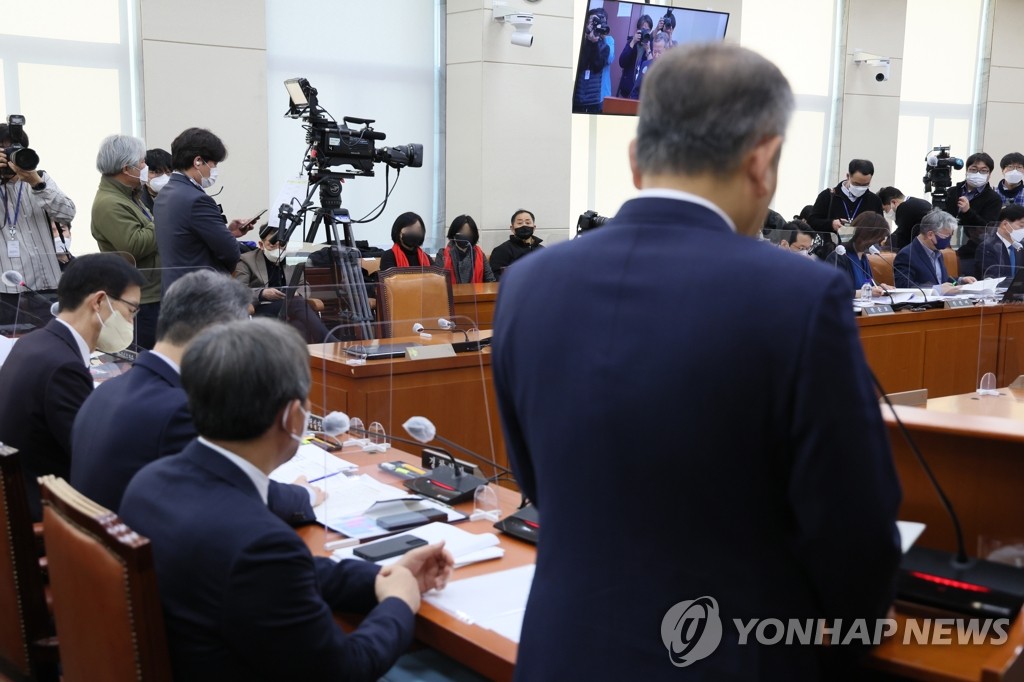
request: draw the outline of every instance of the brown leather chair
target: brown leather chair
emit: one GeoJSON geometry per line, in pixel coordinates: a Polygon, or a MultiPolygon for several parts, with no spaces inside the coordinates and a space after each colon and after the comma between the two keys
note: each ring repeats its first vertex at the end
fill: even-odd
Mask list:
{"type": "Polygon", "coordinates": [[[150,541],[128,528],[115,514],[85,497],[60,478],[45,475],[39,479],[44,508],[44,525],[56,625],[61,644],[61,659],[64,682],[103,680],[109,682],[172,680],[171,669],[150,541]]]}
{"type": "Polygon", "coordinates": [[[950,277],[955,280],[960,276],[959,269],[959,260],[955,251],[951,248],[946,248],[941,251],[946,269],[950,277]]]}
{"type": "Polygon", "coordinates": [[[895,285],[894,277],[893,262],[896,254],[892,252],[883,252],[878,254],[869,254],[868,258],[872,272],[872,276],[877,284],[886,284],[891,286],[895,285]]]}
{"type": "Polygon", "coordinates": [[[440,267],[409,267],[405,268],[391,268],[380,272],[378,301],[380,316],[382,337],[388,338],[414,335],[412,325],[418,322],[427,328],[438,328],[438,318],[450,318],[455,314],[451,282],[444,269],[440,267]]]}
{"type": "Polygon", "coordinates": [[[16,679],[57,680],[58,651],[46,604],[42,575],[40,571],[37,540],[34,533],[27,501],[21,465],[15,449],[0,444],[0,532],[0,638],[0,673],[16,679]]]}

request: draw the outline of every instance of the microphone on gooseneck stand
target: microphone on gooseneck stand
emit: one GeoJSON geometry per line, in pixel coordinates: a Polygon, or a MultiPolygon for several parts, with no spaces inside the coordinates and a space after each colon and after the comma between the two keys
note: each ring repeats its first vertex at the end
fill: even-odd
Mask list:
{"type": "Polygon", "coordinates": [[[1024,571],[1012,566],[968,557],[959,520],[953,506],[874,373],[869,370],[874,385],[891,412],[904,439],[926,475],[952,522],[956,544],[955,556],[943,551],[914,546],[903,554],[897,583],[897,599],[984,618],[1003,617],[1012,620],[1024,604],[1024,571]]]}
{"type": "MultiPolygon", "coordinates": [[[[44,296],[27,285],[22,274],[14,269],[3,272],[0,277],[5,285],[19,289],[23,289],[36,298],[50,306],[51,315],[56,317],[59,312],[59,304],[51,301],[44,296]]],[[[15,312],[14,327],[16,333],[18,329],[18,321],[22,307],[18,305],[15,312]]],[[[44,321],[29,313],[25,313],[41,324],[44,321]]]]}

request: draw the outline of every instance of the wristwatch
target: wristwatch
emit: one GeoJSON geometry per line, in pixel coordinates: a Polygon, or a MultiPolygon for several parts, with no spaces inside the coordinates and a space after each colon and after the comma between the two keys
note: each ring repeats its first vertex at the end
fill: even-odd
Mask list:
{"type": "Polygon", "coordinates": [[[40,182],[32,186],[32,190],[35,191],[40,191],[45,189],[46,187],[46,182],[44,181],[40,181],[40,182]]]}

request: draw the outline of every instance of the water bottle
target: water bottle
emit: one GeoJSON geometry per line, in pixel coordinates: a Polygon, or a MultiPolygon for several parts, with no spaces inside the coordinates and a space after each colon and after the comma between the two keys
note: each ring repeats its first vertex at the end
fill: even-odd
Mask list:
{"type": "Polygon", "coordinates": [[[865,283],[860,290],[860,301],[871,301],[872,297],[872,288],[870,283],[865,283]]]}

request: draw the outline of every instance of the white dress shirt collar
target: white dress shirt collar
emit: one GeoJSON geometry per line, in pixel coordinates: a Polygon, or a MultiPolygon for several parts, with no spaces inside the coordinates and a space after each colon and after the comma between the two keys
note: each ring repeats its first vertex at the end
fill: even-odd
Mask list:
{"type": "Polygon", "coordinates": [[[242,470],[255,486],[264,504],[267,504],[270,481],[269,477],[253,464],[247,460],[228,450],[212,443],[206,439],[200,436],[198,440],[201,444],[222,455],[242,470]]]}
{"type": "Polygon", "coordinates": [[[999,238],[1008,250],[1012,247],[1013,242],[1005,237],[997,231],[996,233],[999,238]]]}
{"type": "Polygon", "coordinates": [[[734,223],[730,217],[720,208],[716,205],[703,197],[687,192],[679,190],[666,188],[646,188],[639,191],[637,198],[662,198],[678,200],[696,204],[705,207],[717,214],[723,219],[733,232],[737,231],[734,223]]]}
{"type": "Polygon", "coordinates": [[[68,329],[69,329],[75,340],[84,364],[87,369],[90,365],[90,359],[91,353],[86,342],[79,332],[74,327],[64,320],[59,318],[54,318],[68,329]]]}
{"type": "Polygon", "coordinates": [[[161,353],[156,351],[150,350],[149,353],[155,357],[159,358],[172,368],[176,374],[180,375],[180,366],[175,362],[167,356],[161,353]]]}

